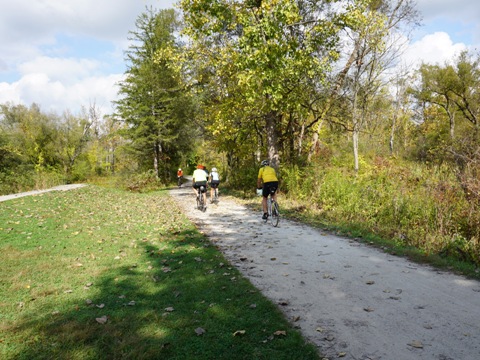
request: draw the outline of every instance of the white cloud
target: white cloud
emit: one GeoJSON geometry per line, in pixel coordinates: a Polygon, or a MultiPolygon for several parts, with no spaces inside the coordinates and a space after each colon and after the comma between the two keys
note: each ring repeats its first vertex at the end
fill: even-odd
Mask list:
{"type": "MultiPolygon", "coordinates": [[[[172,7],[177,0],[18,0],[11,1],[2,0],[0,16],[0,103],[10,102],[30,106],[34,101],[44,110],[60,113],[68,109],[75,113],[82,108],[94,104],[101,108],[103,114],[112,113],[111,102],[116,99],[118,89],[115,84],[123,78],[123,52],[127,47],[127,39],[129,31],[135,30],[135,21],[148,5],[157,8],[172,7]]],[[[470,40],[480,44],[479,18],[480,14],[480,3],[469,0],[415,0],[426,24],[434,22],[438,28],[423,27],[405,54],[405,62],[416,65],[420,61],[443,64],[468,46],[476,45],[459,40],[462,31],[469,31],[470,40]],[[453,30],[442,27],[461,23],[453,30]]]]}
{"type": "Polygon", "coordinates": [[[67,110],[75,113],[94,104],[103,116],[112,112],[112,106],[111,102],[117,98],[117,90],[116,83],[122,80],[123,74],[115,74],[106,76],[94,77],[86,77],[76,82],[66,85],[64,81],[57,80],[49,78],[46,73],[31,73],[23,76],[19,81],[10,84],[6,83],[0,83],[0,103],[5,103],[22,104],[28,106],[35,102],[44,111],[60,114],[67,110]]]}
{"type": "Polygon", "coordinates": [[[403,56],[404,62],[412,66],[416,66],[423,62],[431,64],[436,64],[443,65],[445,62],[453,60],[459,53],[467,48],[466,44],[460,43],[454,44],[448,34],[444,32],[438,32],[424,36],[418,41],[411,43],[403,56]]]}
{"type": "Polygon", "coordinates": [[[90,59],[57,58],[52,58],[44,56],[40,56],[30,61],[20,64],[18,67],[19,73],[23,76],[30,74],[44,73],[51,81],[62,81],[68,84],[72,83],[92,74],[92,72],[98,71],[100,65],[98,61],[90,59]]]}
{"type": "Polygon", "coordinates": [[[127,40],[129,31],[135,30],[135,20],[148,7],[159,8],[172,7],[175,0],[42,0],[21,0],[9,1],[3,0],[0,15],[0,103],[8,103],[30,105],[35,102],[44,110],[60,113],[66,110],[76,113],[82,108],[94,104],[100,108],[104,115],[112,112],[111,102],[117,98],[117,84],[123,77],[123,52],[128,46],[127,40]],[[76,44],[80,43],[80,47],[75,48],[76,44]]]}

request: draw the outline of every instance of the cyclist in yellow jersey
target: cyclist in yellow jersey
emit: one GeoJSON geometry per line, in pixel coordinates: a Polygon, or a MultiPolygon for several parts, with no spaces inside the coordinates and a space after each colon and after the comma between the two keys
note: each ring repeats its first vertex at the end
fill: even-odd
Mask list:
{"type": "Polygon", "coordinates": [[[206,198],[207,178],[207,174],[204,168],[201,164],[197,164],[197,168],[193,173],[193,179],[192,177],[193,185],[193,191],[197,197],[198,195],[198,189],[202,186],[203,186],[203,190],[202,195],[204,199],[204,204],[206,204],[206,198]]]}
{"type": "Polygon", "coordinates": [[[262,219],[268,219],[267,204],[267,199],[272,189],[275,193],[271,197],[276,200],[278,185],[278,180],[275,169],[269,166],[269,161],[264,159],[261,163],[261,167],[259,170],[257,182],[257,189],[262,189],[262,200],[263,214],[262,219]]]}

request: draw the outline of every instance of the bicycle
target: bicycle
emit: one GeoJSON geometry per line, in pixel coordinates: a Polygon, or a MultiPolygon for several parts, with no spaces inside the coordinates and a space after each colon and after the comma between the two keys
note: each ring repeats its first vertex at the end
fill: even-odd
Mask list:
{"type": "Polygon", "coordinates": [[[278,226],[280,214],[279,213],[279,206],[277,202],[277,201],[272,198],[276,191],[276,189],[271,189],[269,195],[267,199],[267,209],[268,217],[263,221],[267,222],[269,217],[271,223],[274,227],[278,226]]]}
{"type": "Polygon", "coordinates": [[[219,201],[218,193],[218,189],[219,188],[215,187],[213,189],[213,196],[212,203],[217,204],[219,201]]]}
{"type": "Polygon", "coordinates": [[[196,204],[197,202],[197,209],[202,210],[200,211],[205,212],[206,210],[206,206],[203,195],[206,191],[205,185],[204,187],[203,185],[198,188],[197,193],[196,204]]]}
{"type": "Polygon", "coordinates": [[[177,184],[179,188],[181,187],[183,182],[183,178],[182,176],[178,176],[178,180],[177,184]]]}

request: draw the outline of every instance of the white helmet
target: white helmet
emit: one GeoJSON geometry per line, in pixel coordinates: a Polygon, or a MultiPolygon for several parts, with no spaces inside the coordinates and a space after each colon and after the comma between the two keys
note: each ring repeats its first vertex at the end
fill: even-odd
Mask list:
{"type": "Polygon", "coordinates": [[[216,172],[217,170],[214,166],[212,169],[212,172],[216,172]]]}

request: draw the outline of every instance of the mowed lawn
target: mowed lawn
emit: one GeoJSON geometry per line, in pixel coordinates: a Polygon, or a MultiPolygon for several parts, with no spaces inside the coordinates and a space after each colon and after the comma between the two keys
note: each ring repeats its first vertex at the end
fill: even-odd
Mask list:
{"type": "Polygon", "coordinates": [[[167,191],[139,194],[93,186],[66,192],[53,192],[21,198],[0,203],[0,359],[297,359],[319,359],[316,348],[306,343],[298,331],[291,326],[274,304],[263,297],[183,215],[167,191]]]}

